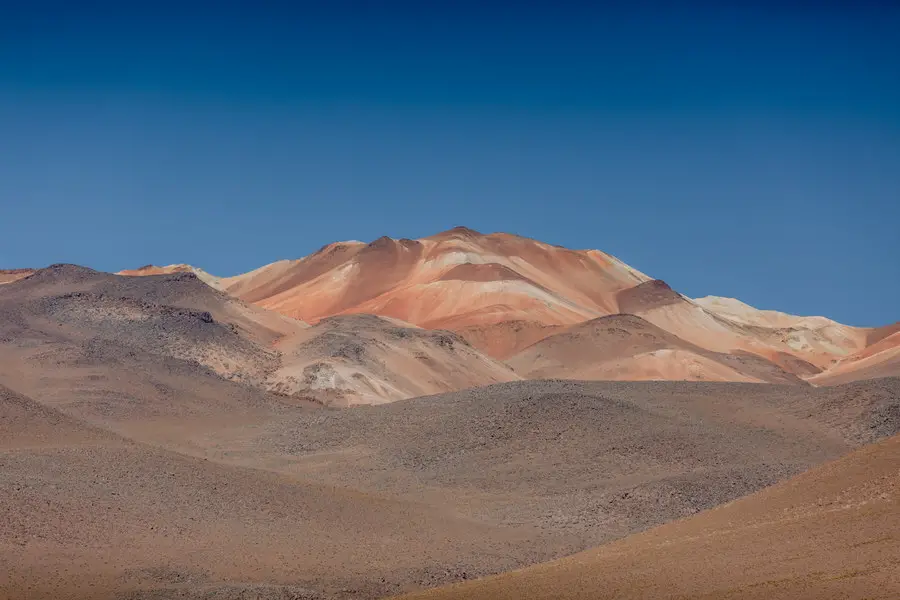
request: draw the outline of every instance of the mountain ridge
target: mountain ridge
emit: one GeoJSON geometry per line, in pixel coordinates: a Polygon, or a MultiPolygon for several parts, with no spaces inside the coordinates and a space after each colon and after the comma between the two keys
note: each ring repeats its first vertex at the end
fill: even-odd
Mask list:
{"type": "MultiPolygon", "coordinates": [[[[893,358],[893,346],[875,346],[887,354],[873,358],[871,347],[882,338],[890,336],[900,324],[875,328],[851,327],[822,316],[797,316],[773,310],[759,310],[737,299],[714,296],[691,298],[600,250],[575,250],[504,232],[484,234],[463,225],[418,239],[381,237],[369,243],[353,240],[326,244],[307,257],[280,260],[232,277],[218,277],[191,265],[146,266],[118,272],[129,277],[189,273],[214,288],[260,308],[312,325],[331,317],[365,313],[400,320],[419,328],[452,331],[494,360],[507,361],[541,340],[592,320],[616,314],[632,314],[695,347],[737,363],[749,355],[771,364],[772,372],[784,371],[805,381],[827,383],[829,369],[839,369],[841,382],[875,373],[882,375],[900,374],[893,358]]],[[[633,377],[656,377],[669,370],[675,378],[683,371],[665,367],[666,355],[658,353],[640,360],[661,363],[656,375],[641,374],[642,368],[633,368],[633,377]]],[[[756,379],[738,370],[720,370],[713,378],[756,379]]],[[[27,278],[35,271],[25,270],[6,275],[7,280],[27,278]]],[[[679,352],[672,355],[672,361],[701,360],[679,352]]],[[[629,377],[627,367],[619,376],[629,377]]]]}

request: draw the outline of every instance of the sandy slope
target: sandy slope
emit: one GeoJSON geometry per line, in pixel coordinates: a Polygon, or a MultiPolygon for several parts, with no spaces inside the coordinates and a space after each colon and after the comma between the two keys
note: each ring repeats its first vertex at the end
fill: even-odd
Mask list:
{"type": "Polygon", "coordinates": [[[682,520],[564,559],[492,578],[407,596],[424,599],[496,599],[703,598],[897,598],[900,592],[900,436],[895,436],[755,494],[690,518],[682,520]]]}
{"type": "MultiPolygon", "coordinates": [[[[210,457],[219,460],[240,459],[320,482],[446,506],[473,519],[512,526],[532,523],[545,532],[569,536],[571,549],[588,547],[730,500],[842,454],[863,443],[900,431],[900,380],[889,379],[828,388],[727,383],[520,381],[376,406],[282,417],[256,429],[255,437],[235,443],[222,439],[210,457]]],[[[535,540],[534,549],[552,550],[550,545],[535,540]]]]}
{"type": "Polygon", "coordinates": [[[142,445],[84,425],[0,386],[0,425],[4,433],[0,447],[0,597],[20,599],[70,598],[145,597],[257,597],[261,593],[273,598],[373,597],[399,589],[397,582],[440,582],[451,567],[482,561],[515,565],[513,560],[498,558],[525,549],[516,534],[461,519],[434,508],[303,482],[259,470],[231,467],[142,445]]]}
{"type": "MultiPolygon", "coordinates": [[[[203,313],[227,314],[233,301],[186,274],[133,279],[59,266],[0,290],[0,382],[20,393],[2,392],[0,465],[0,595],[29,598],[60,597],[87,598],[124,593],[139,600],[170,598],[370,598],[517,568],[569,554],[728,501],[897,430],[898,381],[887,380],[827,388],[749,384],[520,381],[376,406],[331,411],[279,396],[175,354],[183,340],[239,351],[259,333],[235,331],[203,313]]],[[[352,357],[356,347],[324,334],[375,330],[377,343],[361,345],[365,352],[377,350],[385,331],[416,344],[461,344],[451,334],[415,330],[380,318],[352,316],[273,339],[278,347],[305,333],[352,357]]]]}
{"type": "MultiPolygon", "coordinates": [[[[137,405],[119,400],[106,425],[180,452],[138,443],[89,425],[0,387],[0,596],[16,598],[99,598],[128,591],[128,598],[370,598],[508,570],[551,559],[717,505],[839,455],[862,443],[897,430],[898,380],[885,380],[832,388],[732,384],[519,382],[359,409],[304,411],[289,407],[239,418],[240,426],[221,421],[223,414],[241,405],[236,397],[229,408],[215,395],[202,401],[207,407],[173,423],[145,417],[137,405]]],[[[110,408],[107,399],[74,393],[80,402],[110,408]]],[[[68,413],[85,407],[61,404],[68,413]]]]}

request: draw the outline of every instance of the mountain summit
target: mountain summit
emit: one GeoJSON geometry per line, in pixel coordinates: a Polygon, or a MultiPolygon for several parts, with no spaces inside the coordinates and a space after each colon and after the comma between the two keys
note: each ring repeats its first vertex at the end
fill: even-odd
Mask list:
{"type": "Polygon", "coordinates": [[[600,250],[574,250],[507,233],[484,234],[461,225],[421,239],[381,237],[369,243],[354,241],[330,243],[309,256],[293,260],[282,260],[234,277],[218,278],[192,266],[146,267],[121,273],[140,276],[189,270],[211,285],[245,301],[312,324],[336,315],[369,314],[400,320],[423,329],[449,329],[492,358],[508,361],[524,372],[539,372],[544,377],[567,377],[571,366],[554,358],[576,354],[586,362],[601,358],[595,344],[585,342],[583,324],[619,313],[640,317],[640,321],[619,320],[623,323],[641,323],[634,335],[646,335],[644,322],[665,333],[668,346],[643,353],[613,356],[616,344],[607,338],[601,355],[608,366],[590,371],[600,378],[631,379],[673,378],[783,382],[813,378],[824,383],[831,380],[823,374],[840,363],[841,381],[852,380],[856,369],[891,375],[896,351],[891,340],[869,349],[878,340],[874,329],[850,327],[823,317],[801,317],[774,311],[757,309],[735,299],[716,297],[692,299],[600,250]],[[532,351],[529,347],[552,336],[552,342],[532,351]],[[527,361],[540,359],[540,369],[527,361]]]}

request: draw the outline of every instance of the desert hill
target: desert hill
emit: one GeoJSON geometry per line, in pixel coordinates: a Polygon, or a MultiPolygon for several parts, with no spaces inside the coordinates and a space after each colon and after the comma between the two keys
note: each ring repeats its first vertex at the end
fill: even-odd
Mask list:
{"type": "Polygon", "coordinates": [[[370,313],[396,318],[427,328],[457,328],[522,319],[539,321],[546,324],[570,324],[615,311],[615,294],[648,278],[617,259],[597,251],[575,251],[503,233],[484,235],[462,226],[421,240],[381,238],[369,244],[354,242],[332,244],[301,260],[277,262],[252,272],[223,280],[224,289],[249,302],[312,322],[328,316],[345,313],[370,313]]]}
{"type": "Polygon", "coordinates": [[[569,327],[534,344],[508,359],[508,363],[521,377],[542,379],[555,378],[590,380],[648,380],[734,381],[803,384],[803,380],[761,357],[750,353],[717,353],[685,341],[638,316],[623,314],[599,318],[569,327]]]}
{"type": "MultiPolygon", "coordinates": [[[[189,373],[195,370],[200,379],[214,375],[301,403],[314,402],[341,405],[381,402],[518,379],[508,367],[482,354],[452,332],[424,330],[392,319],[363,315],[349,315],[326,319],[310,328],[306,323],[247,303],[207,285],[191,270],[141,277],[113,275],[71,265],[55,265],[0,288],[0,355],[25,372],[34,372],[37,386],[48,381],[47,375],[36,375],[43,368],[61,372],[60,380],[78,375],[81,386],[95,394],[116,393],[108,388],[127,378],[131,380],[123,389],[145,389],[147,385],[136,381],[148,368],[154,378],[183,374],[177,388],[192,389],[189,373]],[[138,369],[113,375],[109,368],[128,363],[138,369]]],[[[151,386],[147,393],[158,398],[157,388],[151,386]]]]}
{"type": "Polygon", "coordinates": [[[425,330],[397,320],[371,315],[342,315],[321,320],[317,324],[281,343],[277,347],[282,356],[281,366],[271,375],[269,388],[281,394],[316,397],[321,401],[336,405],[373,404],[520,379],[509,367],[482,354],[457,335],[449,331],[425,330]]]}
{"type": "MultiPolygon", "coordinates": [[[[351,410],[306,409],[288,404],[224,420],[226,408],[169,421],[140,415],[140,407],[123,399],[105,399],[119,405],[103,424],[143,443],[92,426],[7,388],[0,388],[3,443],[0,453],[0,556],[4,556],[0,593],[13,598],[308,598],[371,598],[514,569],[568,554],[727,502],[896,431],[900,381],[889,379],[825,388],[724,383],[523,381],[351,410]]],[[[23,385],[15,376],[1,380],[23,385]]],[[[61,404],[68,414],[79,408],[61,404]]]]}
{"type": "Polygon", "coordinates": [[[892,533],[900,529],[900,436],[895,436],[752,495],[683,520],[677,521],[567,558],[495,577],[406,596],[410,600],[489,599],[506,600],[633,598],[892,598],[900,595],[900,546],[892,533]]]}
{"type": "Polygon", "coordinates": [[[266,346],[305,327],[303,323],[255,307],[211,288],[189,273],[142,278],[122,277],[71,265],[54,265],[0,288],[0,308],[9,316],[1,326],[8,332],[9,347],[17,346],[21,349],[26,338],[38,336],[49,347],[59,352],[63,343],[83,347],[87,344],[122,345],[151,354],[196,362],[225,377],[260,382],[274,365],[275,355],[266,346]],[[20,330],[23,337],[17,340],[10,334],[20,330]]]}
{"type": "Polygon", "coordinates": [[[259,426],[256,437],[233,448],[220,444],[223,459],[250,443],[258,461],[318,482],[413,500],[452,506],[454,511],[475,519],[512,526],[526,523],[571,536],[572,547],[587,547],[725,502],[843,454],[860,445],[900,431],[900,379],[883,379],[825,388],[805,386],[736,383],[521,381],[349,410],[306,413],[259,426]]]}
{"type": "Polygon", "coordinates": [[[257,469],[233,467],[148,446],[85,425],[0,385],[0,521],[0,597],[13,599],[186,598],[373,598],[398,590],[397,582],[446,581],[447,565],[481,562],[516,564],[509,554],[527,562],[531,553],[516,533],[468,521],[431,507],[301,481],[257,469]]]}

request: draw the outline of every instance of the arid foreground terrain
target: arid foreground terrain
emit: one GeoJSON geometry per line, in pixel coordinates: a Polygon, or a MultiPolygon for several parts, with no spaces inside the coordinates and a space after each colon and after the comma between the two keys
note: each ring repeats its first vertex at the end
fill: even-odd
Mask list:
{"type": "MultiPolygon", "coordinates": [[[[405,300],[361,301],[375,293],[354,279],[375,258],[398,252],[390,239],[322,249],[333,269],[351,261],[343,285],[359,293],[325,294],[324,280],[288,294],[275,289],[328,272],[309,258],[230,282],[188,267],[116,276],[68,264],[12,273],[0,287],[0,598],[244,599],[378,598],[431,589],[435,597],[896,597],[900,593],[898,524],[900,378],[892,376],[896,329],[854,329],[717,300],[692,301],[607,257],[577,253],[510,236],[453,230],[408,246],[416,258],[404,278],[377,280],[383,294],[405,300]],[[408,286],[461,286],[514,276],[499,267],[481,267],[475,245],[518,266],[572,310],[531,311],[526,297],[520,312],[541,322],[496,321],[496,306],[457,321],[462,305],[416,310],[408,286]],[[605,267],[614,273],[586,288],[564,269],[601,276],[605,267]],[[727,329],[736,335],[696,334],[698,323],[727,329]],[[454,270],[460,279],[406,279],[454,270]],[[282,303],[310,314],[271,310],[282,303]],[[647,381],[609,381],[638,373],[647,381]],[[305,293],[319,306],[300,306],[305,293]],[[294,273],[270,278],[273,269],[294,273]]],[[[496,286],[507,305],[524,283],[496,286]]]]}

